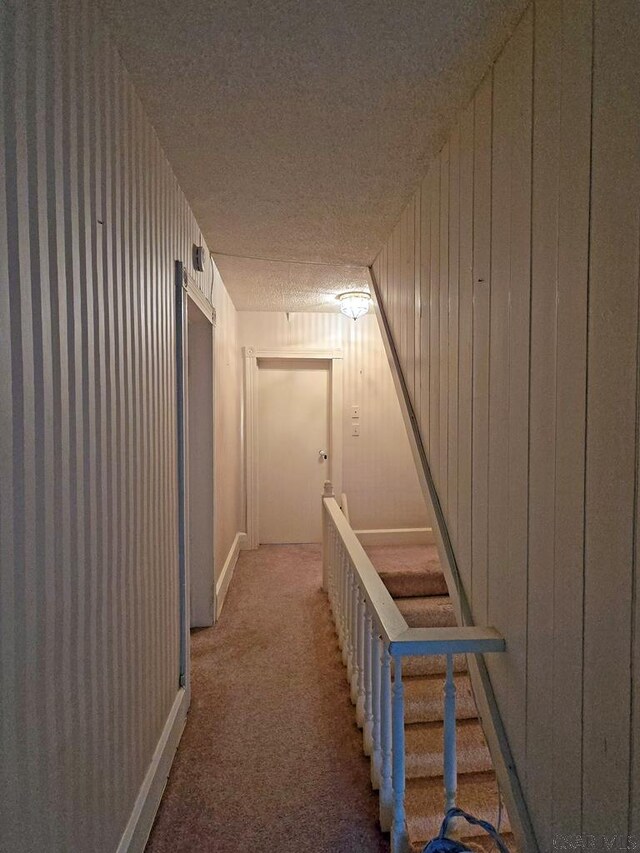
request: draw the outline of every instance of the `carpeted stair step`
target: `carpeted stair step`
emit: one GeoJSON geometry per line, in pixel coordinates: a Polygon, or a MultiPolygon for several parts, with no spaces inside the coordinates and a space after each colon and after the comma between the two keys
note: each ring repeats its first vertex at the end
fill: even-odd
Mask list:
{"type": "MultiPolygon", "coordinates": [[[[443,720],[445,678],[441,675],[424,677],[410,678],[404,679],[405,715],[405,724],[434,722],[443,720]]],[[[460,673],[454,675],[456,689],[456,716],[458,720],[477,718],[477,712],[469,678],[466,674],[460,673]]]]}
{"type": "MultiPolygon", "coordinates": [[[[405,762],[407,779],[421,777],[441,777],[443,765],[443,722],[417,723],[405,727],[405,743],[406,755],[405,762]]],[[[480,773],[492,771],[492,764],[490,755],[479,721],[475,720],[462,720],[456,725],[457,747],[457,766],[459,774],[480,773]]]]}
{"type": "Polygon", "coordinates": [[[391,594],[394,598],[448,594],[436,546],[432,545],[397,545],[395,546],[369,546],[365,549],[391,594]]]}
{"type": "MultiPolygon", "coordinates": [[[[498,853],[495,843],[491,837],[486,834],[482,836],[475,836],[469,839],[465,839],[465,843],[473,853],[498,853]]],[[[510,832],[500,832],[501,838],[506,845],[510,853],[517,853],[517,849],[514,835],[510,832]]],[[[419,848],[421,852],[423,848],[419,848]]]]}
{"type": "MultiPolygon", "coordinates": [[[[423,677],[446,673],[446,656],[442,655],[436,655],[432,656],[411,656],[403,658],[403,662],[402,667],[403,677],[409,678],[416,677],[423,677]]],[[[461,673],[467,672],[466,655],[454,655],[454,672],[461,673]]]]}
{"type": "Polygon", "coordinates": [[[423,566],[410,566],[396,565],[384,570],[379,570],[379,575],[390,593],[394,599],[401,598],[447,595],[447,586],[440,565],[439,561],[429,561],[423,566]]]}
{"type": "Polygon", "coordinates": [[[453,627],[457,624],[450,597],[446,595],[424,597],[402,598],[396,600],[396,604],[410,627],[453,627]]]}
{"type": "MultiPolygon", "coordinates": [[[[406,805],[407,827],[411,846],[415,851],[422,850],[427,841],[437,836],[443,818],[444,804],[443,777],[426,777],[406,780],[406,805]]],[[[495,826],[499,808],[499,796],[494,772],[475,774],[461,774],[458,778],[457,805],[478,818],[489,821],[495,826]]],[[[463,821],[459,821],[452,836],[464,839],[478,839],[478,828],[470,825],[463,821]]],[[[502,808],[501,834],[511,833],[507,812],[502,808]]]]}

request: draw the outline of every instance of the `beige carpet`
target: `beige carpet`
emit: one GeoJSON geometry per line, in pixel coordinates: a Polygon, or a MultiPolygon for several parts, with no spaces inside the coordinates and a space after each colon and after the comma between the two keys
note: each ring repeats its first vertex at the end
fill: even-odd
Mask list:
{"type": "Polygon", "coordinates": [[[377,820],[378,800],[369,783],[369,764],[362,752],[362,737],[357,728],[326,597],[321,590],[320,546],[262,546],[257,552],[242,552],[218,626],[192,634],[192,708],[147,849],[148,853],[271,851],[351,853],[389,851],[388,839],[379,831],[377,820]]]}

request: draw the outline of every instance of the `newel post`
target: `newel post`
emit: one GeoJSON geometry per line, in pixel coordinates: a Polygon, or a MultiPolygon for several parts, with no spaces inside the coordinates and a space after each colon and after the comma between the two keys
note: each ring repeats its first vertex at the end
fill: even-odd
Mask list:
{"type": "Polygon", "coordinates": [[[324,506],[324,498],[334,498],[333,484],[328,479],[324,483],[324,488],[321,507],[322,517],[322,548],[323,570],[323,590],[328,593],[328,586],[330,554],[329,542],[328,519],[324,506]]]}

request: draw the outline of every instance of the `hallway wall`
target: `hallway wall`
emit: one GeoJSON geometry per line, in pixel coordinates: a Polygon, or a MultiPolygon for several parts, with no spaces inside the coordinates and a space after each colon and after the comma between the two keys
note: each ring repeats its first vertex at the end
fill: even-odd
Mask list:
{"type": "MultiPolygon", "coordinates": [[[[174,299],[174,261],[182,258],[207,298],[211,298],[211,272],[197,273],[191,267],[192,243],[202,243],[200,231],[91,0],[11,0],[0,4],[2,115],[0,207],[0,387],[1,391],[0,488],[0,692],[3,753],[0,768],[0,850],[15,853],[38,851],[115,851],[119,843],[168,718],[178,699],[179,657],[174,299]]],[[[219,350],[225,354],[233,344],[233,310],[217,277],[214,297],[220,312],[219,350]]],[[[221,548],[225,542],[234,504],[229,503],[230,517],[222,523],[221,548]]],[[[222,454],[224,470],[234,464],[222,454]]]]}
{"type": "Polygon", "coordinates": [[[239,345],[266,349],[273,348],[343,349],[344,412],[343,425],[343,490],[347,493],[352,524],[357,529],[423,527],[429,524],[389,366],[375,315],[371,313],[355,322],[338,313],[303,313],[239,312],[239,345]],[[351,405],[361,406],[361,434],[357,438],[351,435],[351,405]]]}
{"type": "Polygon", "coordinates": [[[506,636],[508,654],[488,660],[491,678],[541,848],[551,850],[553,835],[640,833],[640,599],[638,595],[638,337],[640,182],[640,8],[635,0],[536,0],[459,119],[373,266],[449,529],[459,569],[476,623],[493,625],[506,636]]]}
{"type": "Polygon", "coordinates": [[[241,501],[242,452],[241,409],[241,396],[242,380],[240,346],[238,340],[238,314],[216,267],[213,292],[213,302],[216,309],[215,354],[215,470],[214,521],[215,577],[218,581],[237,534],[245,530],[241,501]]]}

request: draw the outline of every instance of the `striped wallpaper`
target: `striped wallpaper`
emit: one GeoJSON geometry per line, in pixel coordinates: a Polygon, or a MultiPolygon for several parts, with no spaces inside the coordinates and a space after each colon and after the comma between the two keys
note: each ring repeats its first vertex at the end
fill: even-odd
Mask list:
{"type": "MultiPolygon", "coordinates": [[[[0,849],[6,853],[115,851],[178,689],[178,607],[174,369],[174,260],[190,262],[192,245],[202,237],[118,56],[89,0],[4,0],[0,3],[2,122],[0,144],[0,224],[0,392],[2,400],[0,438],[0,621],[1,681],[0,849]]],[[[211,272],[194,273],[206,295],[211,297],[211,272]]]]}

